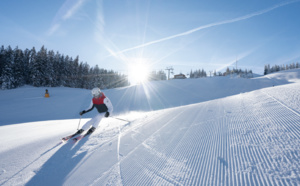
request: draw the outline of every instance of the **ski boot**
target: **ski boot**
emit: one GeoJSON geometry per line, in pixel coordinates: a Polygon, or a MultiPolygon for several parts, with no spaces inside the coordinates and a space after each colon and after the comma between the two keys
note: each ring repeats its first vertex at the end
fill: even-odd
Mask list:
{"type": "Polygon", "coordinates": [[[86,135],[88,135],[94,132],[96,128],[94,127],[90,128],[87,132],[86,135]]]}

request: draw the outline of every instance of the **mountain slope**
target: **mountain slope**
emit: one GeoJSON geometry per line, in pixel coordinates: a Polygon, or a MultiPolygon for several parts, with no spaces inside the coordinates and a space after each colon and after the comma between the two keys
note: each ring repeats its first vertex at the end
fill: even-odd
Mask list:
{"type": "MultiPolygon", "coordinates": [[[[288,77],[272,78],[265,76],[264,77],[251,79],[238,78],[222,77],[196,79],[192,79],[165,81],[149,82],[139,85],[128,87],[103,91],[110,99],[114,106],[114,115],[125,114],[134,111],[151,111],[187,105],[217,99],[263,88],[281,85],[289,83],[288,77]]],[[[91,97],[90,90],[58,87],[47,87],[50,93],[50,98],[46,99],[43,97],[46,89],[42,87],[38,88],[29,86],[24,87],[12,90],[8,90],[0,91],[0,113],[6,113],[0,116],[0,126],[4,125],[27,122],[50,120],[75,119],[79,117],[79,112],[88,107],[90,103],[91,97]]],[[[96,113],[94,111],[83,116],[86,118],[90,118],[96,113]]],[[[293,74],[293,70],[287,74],[293,74]]]]}
{"type": "MultiPolygon", "coordinates": [[[[63,136],[76,131],[79,119],[68,120],[44,121],[4,126],[0,127],[0,140],[5,142],[0,145],[0,185],[7,185],[259,185],[295,185],[300,184],[300,166],[299,162],[300,148],[300,118],[299,95],[300,85],[298,79],[293,78],[293,82],[283,85],[259,89],[250,83],[251,92],[240,91],[237,95],[229,96],[227,92],[221,98],[183,106],[149,112],[134,112],[117,116],[130,122],[125,122],[112,118],[104,119],[95,133],[75,144],[69,142],[65,144],[60,144],[58,139],[63,136]]],[[[273,82],[289,82],[290,73],[300,76],[297,71],[291,71],[279,76],[265,77],[262,81],[273,82]]],[[[88,119],[83,119],[80,123],[84,123],[88,119]]],[[[191,82],[191,88],[196,87],[191,82]]],[[[184,94],[189,97],[188,93],[184,94]]]]}

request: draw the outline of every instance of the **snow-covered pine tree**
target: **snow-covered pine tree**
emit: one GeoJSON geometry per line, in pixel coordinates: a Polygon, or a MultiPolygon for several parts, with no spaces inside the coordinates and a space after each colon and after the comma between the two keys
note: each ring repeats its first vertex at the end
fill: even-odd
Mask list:
{"type": "Polygon", "coordinates": [[[46,86],[50,87],[54,86],[55,76],[54,67],[55,59],[55,55],[53,50],[49,50],[51,51],[48,51],[46,58],[46,62],[45,66],[46,64],[45,77],[45,82],[46,86]]]}
{"type": "Polygon", "coordinates": [[[55,56],[54,54],[53,68],[54,74],[53,79],[54,77],[53,81],[53,85],[54,87],[61,86],[61,71],[60,64],[61,54],[60,56],[59,52],[56,52],[55,56]]]}
{"type": "Polygon", "coordinates": [[[25,84],[31,84],[30,81],[30,55],[31,51],[29,49],[25,49],[24,53],[23,66],[23,75],[25,84]]]}
{"type": "Polygon", "coordinates": [[[14,86],[15,82],[13,70],[14,58],[13,51],[10,46],[8,46],[4,53],[3,60],[3,67],[1,76],[1,80],[2,84],[1,85],[1,89],[8,89],[15,88],[14,86]]]}
{"type": "Polygon", "coordinates": [[[103,78],[102,74],[100,74],[100,70],[97,64],[94,68],[91,68],[91,80],[93,83],[93,87],[97,87],[102,88],[104,87],[103,78]]]}
{"type": "Polygon", "coordinates": [[[43,58],[44,57],[46,56],[46,52],[43,46],[39,52],[37,53],[36,54],[35,48],[33,48],[31,58],[31,79],[32,85],[37,87],[44,86],[44,78],[45,72],[44,72],[46,68],[44,66],[45,62],[43,58]]]}
{"type": "Polygon", "coordinates": [[[24,69],[25,67],[24,58],[25,60],[24,56],[23,51],[16,47],[13,52],[14,58],[14,62],[12,68],[13,70],[14,80],[15,78],[14,87],[18,87],[23,85],[25,84],[24,69]]]}
{"type": "Polygon", "coordinates": [[[73,60],[72,71],[72,72],[74,76],[74,80],[73,85],[74,83],[73,87],[79,88],[78,84],[80,78],[79,75],[79,56],[75,56],[77,57],[73,60]]]}
{"type": "Polygon", "coordinates": [[[83,76],[82,81],[82,88],[89,89],[90,87],[89,83],[90,84],[89,78],[90,80],[89,75],[89,71],[90,67],[86,62],[84,63],[83,64],[83,69],[82,73],[83,71],[82,76],[83,76]]]}
{"type": "Polygon", "coordinates": [[[2,85],[2,81],[1,78],[4,68],[5,59],[4,61],[5,51],[3,44],[0,49],[0,85],[2,85]]]}

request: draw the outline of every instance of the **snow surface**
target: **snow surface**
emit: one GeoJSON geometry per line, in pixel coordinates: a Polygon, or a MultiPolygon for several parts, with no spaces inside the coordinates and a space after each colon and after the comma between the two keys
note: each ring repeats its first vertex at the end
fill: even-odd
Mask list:
{"type": "Polygon", "coordinates": [[[222,77],[151,82],[141,85],[103,91],[111,100],[114,106],[113,117],[103,119],[95,132],[77,143],[70,142],[62,143],[59,138],[75,132],[80,121],[81,127],[96,111],[88,114],[79,121],[79,112],[89,106],[91,96],[89,90],[59,87],[55,88],[48,87],[50,98],[43,97],[46,88],[36,88],[28,86],[12,90],[4,90],[0,92],[0,185],[300,185],[300,70],[291,70],[252,79],[222,77]],[[115,118],[127,120],[123,121],[115,118]]]}

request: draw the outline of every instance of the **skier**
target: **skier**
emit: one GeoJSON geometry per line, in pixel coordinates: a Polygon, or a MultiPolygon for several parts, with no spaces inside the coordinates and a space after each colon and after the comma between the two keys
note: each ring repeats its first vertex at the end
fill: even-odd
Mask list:
{"type": "Polygon", "coordinates": [[[79,134],[80,134],[88,129],[89,129],[85,135],[85,136],[90,134],[93,133],[98,126],[103,117],[109,117],[113,110],[113,107],[110,101],[99,88],[93,88],[91,92],[93,97],[90,105],[88,109],[82,111],[78,114],[82,115],[88,112],[89,112],[95,108],[97,109],[98,113],[97,115],[93,117],[93,118],[83,125],[81,129],[79,130],[74,134],[70,136],[63,138],[63,140],[67,140],[79,134]]]}
{"type": "Polygon", "coordinates": [[[45,92],[45,97],[47,98],[51,97],[49,95],[48,89],[46,89],[45,92]]]}

